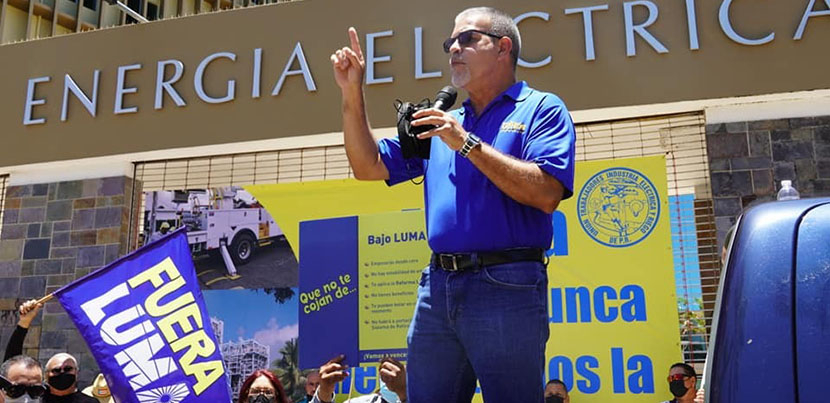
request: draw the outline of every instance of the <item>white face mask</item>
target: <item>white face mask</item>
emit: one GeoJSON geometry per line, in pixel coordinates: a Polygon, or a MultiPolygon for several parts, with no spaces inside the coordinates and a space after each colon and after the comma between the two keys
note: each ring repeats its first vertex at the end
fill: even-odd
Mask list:
{"type": "Polygon", "coordinates": [[[5,397],[5,402],[8,403],[41,403],[41,399],[39,398],[33,398],[28,395],[28,393],[25,393],[25,394],[19,397],[14,399],[7,397],[5,397]]]}
{"type": "Polygon", "coordinates": [[[391,403],[395,403],[399,402],[399,398],[397,394],[388,389],[385,383],[381,382],[380,390],[379,393],[386,402],[391,403]]]}

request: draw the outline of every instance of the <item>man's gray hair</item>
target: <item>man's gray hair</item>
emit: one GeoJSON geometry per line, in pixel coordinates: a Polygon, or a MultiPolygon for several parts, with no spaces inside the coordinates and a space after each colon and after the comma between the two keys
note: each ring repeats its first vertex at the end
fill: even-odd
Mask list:
{"type": "Polygon", "coordinates": [[[17,355],[7,360],[0,365],[0,375],[7,379],[10,368],[15,365],[22,364],[28,369],[33,368],[38,368],[42,373],[42,368],[40,363],[36,360],[28,356],[24,355],[17,355]]]}
{"type": "Polygon", "coordinates": [[[73,356],[67,353],[58,353],[51,357],[47,362],[46,367],[49,368],[55,365],[59,365],[67,360],[71,360],[77,369],[78,365],[77,359],[73,356]]]}
{"type": "Polygon", "coordinates": [[[320,376],[320,373],[318,369],[312,369],[314,370],[310,370],[308,373],[307,372],[303,378],[303,384],[306,385],[307,385],[308,381],[308,378],[314,375],[320,376]]]}
{"type": "Polygon", "coordinates": [[[473,7],[460,12],[456,17],[456,21],[469,16],[476,15],[482,15],[488,17],[490,24],[490,33],[499,36],[511,39],[512,45],[511,54],[513,61],[513,67],[515,68],[519,58],[521,47],[521,37],[518,29],[512,17],[500,10],[490,7],[473,7]]]}

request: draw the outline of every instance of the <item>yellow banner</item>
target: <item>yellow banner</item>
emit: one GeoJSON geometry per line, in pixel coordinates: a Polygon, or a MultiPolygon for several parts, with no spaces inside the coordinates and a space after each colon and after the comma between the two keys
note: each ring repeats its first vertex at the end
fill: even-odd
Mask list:
{"type": "Polygon", "coordinates": [[[561,379],[572,388],[573,399],[583,402],[617,401],[626,402],[654,402],[671,397],[665,377],[671,364],[682,361],[680,348],[666,177],[665,158],[655,157],[577,163],[574,197],[561,203],[558,210],[566,218],[568,254],[553,257],[549,266],[550,292],[550,322],[551,336],[547,347],[548,377],[561,379]]]}
{"type": "MultiPolygon", "coordinates": [[[[549,268],[549,318],[551,335],[547,348],[546,379],[558,378],[568,384],[575,402],[651,402],[670,399],[666,377],[670,364],[681,361],[665,165],[665,158],[660,156],[577,163],[574,196],[561,203],[553,218],[554,237],[549,268]]],[[[422,189],[409,183],[389,188],[385,184],[349,181],[250,186],[246,188],[263,203],[282,228],[292,245],[296,245],[299,221],[359,215],[359,350],[391,350],[405,348],[406,323],[411,317],[419,268],[426,266],[429,250],[421,235],[424,230],[423,212],[401,211],[423,206],[422,189]]],[[[370,364],[355,368],[353,391],[366,392],[376,386],[376,373],[370,364]]]]}

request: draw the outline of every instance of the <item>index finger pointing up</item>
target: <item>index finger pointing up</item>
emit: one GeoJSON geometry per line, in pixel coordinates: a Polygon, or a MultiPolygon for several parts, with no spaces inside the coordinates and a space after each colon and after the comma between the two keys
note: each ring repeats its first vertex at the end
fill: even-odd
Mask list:
{"type": "Polygon", "coordinates": [[[359,40],[358,35],[354,27],[349,27],[349,35],[352,49],[362,61],[363,55],[359,40]]]}

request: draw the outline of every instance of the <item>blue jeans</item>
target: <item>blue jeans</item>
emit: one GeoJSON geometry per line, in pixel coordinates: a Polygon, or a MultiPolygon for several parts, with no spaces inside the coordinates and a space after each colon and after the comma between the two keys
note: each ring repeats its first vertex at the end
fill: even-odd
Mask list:
{"type": "Polygon", "coordinates": [[[415,313],[408,332],[407,390],[409,403],[469,403],[473,397],[478,379],[485,403],[543,403],[545,346],[549,335],[547,315],[547,276],[545,266],[538,262],[516,262],[461,272],[450,272],[431,266],[424,270],[421,277],[415,313]]]}

